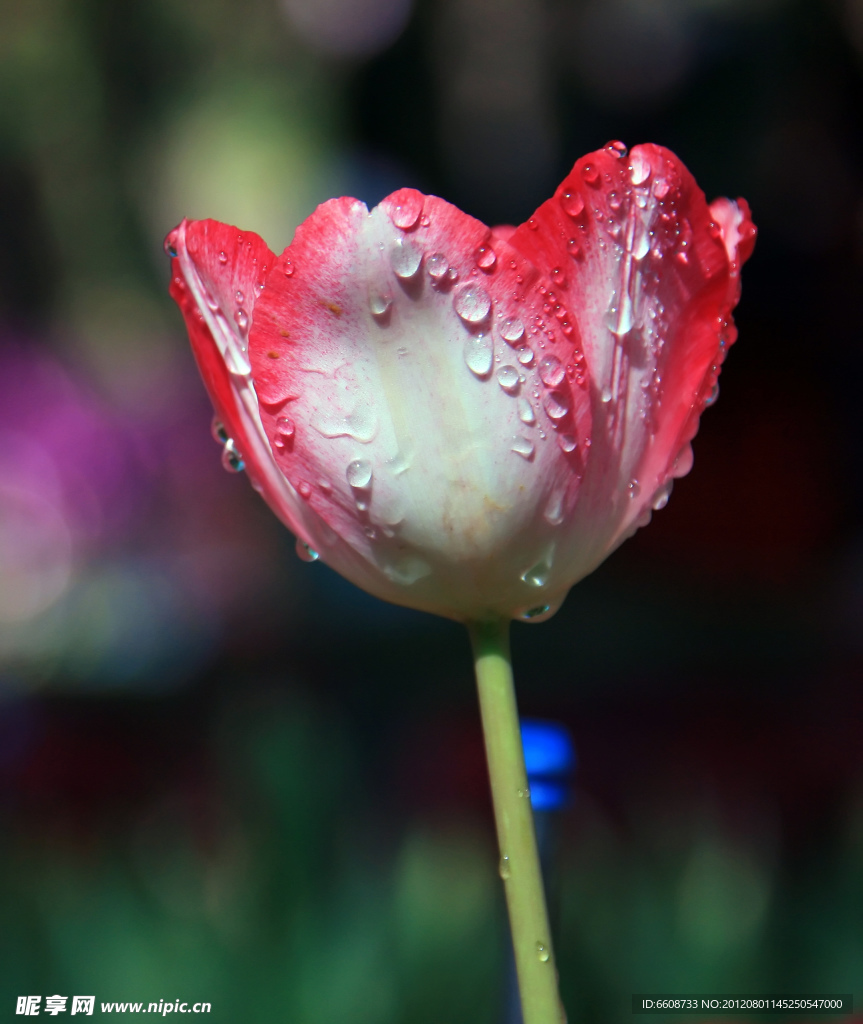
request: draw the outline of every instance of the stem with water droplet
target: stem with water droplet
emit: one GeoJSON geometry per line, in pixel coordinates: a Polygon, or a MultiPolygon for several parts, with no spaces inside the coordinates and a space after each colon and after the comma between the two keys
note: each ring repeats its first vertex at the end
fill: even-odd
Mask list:
{"type": "Polygon", "coordinates": [[[498,620],[470,625],[485,744],[509,918],[514,950],[524,1024],[559,1024],[566,1019],[557,992],[557,977],[524,759],[509,651],[509,621],[498,620]]]}

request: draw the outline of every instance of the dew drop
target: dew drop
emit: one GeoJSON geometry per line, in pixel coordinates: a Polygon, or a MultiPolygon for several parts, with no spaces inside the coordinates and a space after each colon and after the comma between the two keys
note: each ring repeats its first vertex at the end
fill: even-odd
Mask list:
{"type": "Polygon", "coordinates": [[[213,417],[211,424],[211,434],[215,441],[221,445],[223,445],[230,440],[229,435],[224,426],[218,418],[219,417],[213,417]]]}
{"type": "Polygon", "coordinates": [[[625,157],[628,151],[626,146],[621,140],[613,140],[606,144],[606,150],[619,159],[625,157]]]}
{"type": "Polygon", "coordinates": [[[535,948],[538,960],[544,963],[548,961],[550,956],[550,950],[541,942],[537,941],[535,948]]]}
{"type": "Polygon", "coordinates": [[[480,323],[486,319],[491,309],[491,300],[487,292],[480,286],[473,284],[467,284],[460,287],[454,298],[454,308],[459,317],[467,323],[472,324],[480,323]]]}
{"type": "Polygon", "coordinates": [[[446,256],[441,253],[435,253],[428,259],[426,264],[428,273],[434,282],[439,282],[446,275],[449,269],[448,262],[446,256]]]}
{"type": "Polygon", "coordinates": [[[504,341],[514,347],[519,345],[523,338],[524,334],[524,326],[521,320],[514,318],[507,318],[500,325],[499,332],[504,341]]]}
{"type": "Polygon", "coordinates": [[[530,799],[530,789],[526,787],[517,789],[517,796],[521,799],[530,799]]]}
{"type": "Polygon", "coordinates": [[[431,575],[432,569],[430,565],[417,556],[408,554],[403,556],[396,561],[383,567],[384,574],[395,583],[402,586],[408,586],[427,576],[431,575]]]}
{"type": "Polygon", "coordinates": [[[529,366],[533,362],[534,354],[530,348],[525,347],[519,349],[517,352],[517,358],[520,363],[525,366],[529,366]]]}
{"type": "Polygon", "coordinates": [[[312,487],[307,481],[303,480],[298,483],[296,489],[302,499],[307,500],[311,497],[312,491],[312,487]]]}
{"type": "Polygon", "coordinates": [[[510,860],[508,855],[505,854],[501,856],[498,869],[500,878],[505,881],[509,879],[511,875],[510,860]]]}
{"type": "Polygon", "coordinates": [[[475,262],[482,270],[491,270],[494,266],[497,260],[496,252],[489,246],[480,246],[475,255],[475,262]]]}
{"type": "Polygon", "coordinates": [[[551,559],[551,555],[546,555],[539,561],[524,572],[521,576],[521,580],[531,586],[539,588],[546,585],[552,568],[551,559]]]}
{"type": "Polygon", "coordinates": [[[470,337],[466,340],[463,351],[465,363],[474,374],[481,378],[485,377],[490,373],[493,362],[493,344],[490,336],[479,334],[470,337]]]}
{"type": "Polygon", "coordinates": [[[391,297],[382,293],[373,293],[370,298],[369,303],[370,311],[373,316],[378,319],[385,318],[391,307],[393,301],[391,297]]]}
{"type": "Polygon", "coordinates": [[[234,318],[241,332],[245,333],[248,327],[248,314],[241,308],[235,311],[234,318]]]}
{"type": "Polygon", "coordinates": [[[558,437],[558,443],[560,447],[564,452],[569,453],[575,450],[577,446],[577,441],[573,435],[564,433],[558,437]]]}
{"type": "Polygon", "coordinates": [[[353,488],[358,489],[367,489],[371,482],[373,474],[372,464],[368,460],[358,459],[349,463],[346,469],[346,476],[348,484],[353,488]]]}
{"type": "Polygon", "coordinates": [[[497,377],[498,382],[502,389],[508,392],[512,392],[516,390],[519,384],[519,374],[515,367],[508,365],[504,365],[498,370],[497,377]]]}
{"type": "Polygon", "coordinates": [[[717,380],[714,384],[712,389],[705,402],[705,407],[710,407],[715,403],[719,395],[719,384],[717,380]]]}
{"type": "Polygon", "coordinates": [[[535,218],[531,217],[527,222],[528,228],[532,230],[537,230],[538,224],[535,218]]]}
{"type": "Polygon", "coordinates": [[[310,563],[319,560],[319,553],[312,548],[307,544],[298,538],[296,542],[295,550],[298,556],[302,561],[310,563]]]}
{"type": "Polygon", "coordinates": [[[223,265],[227,263],[227,256],[224,250],[220,252],[218,256],[219,263],[223,265]]]}
{"type": "Polygon", "coordinates": [[[241,290],[237,290],[235,294],[235,298],[237,303],[241,305],[244,301],[245,296],[241,290]]]}
{"type": "Polygon", "coordinates": [[[417,224],[423,209],[423,200],[420,194],[412,193],[407,196],[391,210],[390,215],[393,225],[402,230],[409,230],[417,224]]]}
{"type": "Polygon", "coordinates": [[[293,420],[285,415],[276,419],[276,437],[274,443],[275,447],[282,449],[294,437],[295,431],[295,425],[293,420]]]}
{"type": "Polygon", "coordinates": [[[402,280],[407,280],[413,277],[418,271],[422,261],[422,252],[411,240],[399,239],[392,247],[390,251],[390,263],[395,274],[402,280]]]}
{"type": "Polygon", "coordinates": [[[628,491],[630,499],[635,499],[640,492],[640,484],[638,480],[633,478],[628,484],[628,491]]]}
{"type": "Polygon", "coordinates": [[[536,416],[533,408],[528,400],[522,397],[518,399],[518,411],[519,419],[524,423],[528,425],[533,425],[536,421],[536,416]]]}
{"type": "Polygon", "coordinates": [[[530,440],[517,435],[513,437],[512,441],[511,450],[525,459],[530,460],[534,454],[535,446],[530,440]]]}
{"type": "Polygon", "coordinates": [[[576,218],[580,216],[584,209],[584,201],[581,195],[578,191],[567,191],[562,194],[561,199],[561,205],[565,213],[572,218],[576,218]]]}
{"type": "Polygon", "coordinates": [[[572,259],[578,259],[581,254],[581,248],[577,240],[573,238],[567,242],[567,251],[572,259]]]}
{"type": "Polygon", "coordinates": [[[526,611],[521,614],[520,618],[527,621],[538,617],[548,612],[550,608],[548,604],[537,606],[526,611]]]}
{"type": "Polygon", "coordinates": [[[581,172],[584,179],[590,186],[596,186],[600,177],[598,169],[592,164],[588,163],[583,166],[581,172]]]}
{"type": "Polygon", "coordinates": [[[229,472],[238,473],[245,469],[245,463],[240,454],[237,450],[232,439],[228,438],[224,445],[221,458],[223,467],[229,472]]]}
{"type": "Polygon", "coordinates": [[[651,173],[651,166],[649,161],[641,154],[636,154],[633,158],[630,167],[630,180],[635,185],[642,185],[647,181],[651,173]]]}
{"type": "Polygon", "coordinates": [[[668,503],[673,486],[673,480],[669,480],[654,496],[651,506],[654,511],[658,511],[664,508],[668,503]]]}
{"type": "Polygon", "coordinates": [[[290,259],[285,259],[283,266],[283,272],[286,276],[291,277],[294,273],[294,267],[290,259]]]}
{"type": "Polygon", "coordinates": [[[556,387],[561,384],[564,379],[565,373],[564,367],[554,355],[546,355],[539,361],[538,370],[540,378],[547,387],[556,387]]]}
{"type": "Polygon", "coordinates": [[[557,526],[561,524],[564,518],[564,508],[566,491],[565,487],[559,487],[550,495],[543,512],[543,516],[548,523],[553,526],[557,526]]]}

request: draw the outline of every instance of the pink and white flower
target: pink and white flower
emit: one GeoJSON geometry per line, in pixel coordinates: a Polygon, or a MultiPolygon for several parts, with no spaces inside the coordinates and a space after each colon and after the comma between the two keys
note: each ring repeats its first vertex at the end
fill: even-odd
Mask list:
{"type": "Polygon", "coordinates": [[[541,620],[554,613],[570,589],[667,501],[674,478],[689,472],[700,412],[715,399],[720,366],[736,334],[731,315],[739,297],[739,267],[751,254],[756,233],[745,201],[718,200],[710,205],[681,161],[660,146],[612,144],[579,160],[551,199],[520,227],[492,230],[439,198],[402,188],[371,210],[351,197],[328,201],[300,226],[291,245],[277,257],[258,236],[211,220],[183,222],[167,238],[174,265],[171,292],[183,312],[199,366],[227,438],[227,462],[244,463],[253,484],[298,539],[298,548],[381,598],[464,621],[500,616],[541,620]]]}

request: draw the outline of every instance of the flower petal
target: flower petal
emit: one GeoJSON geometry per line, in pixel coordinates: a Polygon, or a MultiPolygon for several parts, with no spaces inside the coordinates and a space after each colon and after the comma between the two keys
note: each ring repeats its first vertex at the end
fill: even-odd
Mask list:
{"type": "Polygon", "coordinates": [[[690,173],[671,152],[655,145],[636,146],[628,156],[619,143],[581,158],[553,196],[509,240],[545,274],[558,277],[557,296],[577,313],[578,331],[590,371],[593,426],[591,455],[575,518],[584,564],[573,566],[574,579],[588,572],[634,529],[649,519],[651,508],[664,505],[674,477],[682,475],[692,466],[689,442],[696,432],[700,411],[711,402],[725,349],[736,337],[730,314],[739,296],[739,266],[751,253],[755,233],[746,204],[720,200],[710,209],[690,173]]]}
{"type": "Polygon", "coordinates": [[[170,292],[182,311],[199,369],[219,420],[245,466],[252,483],[284,523],[313,550],[322,543],[322,527],[277,468],[260,421],[257,398],[248,363],[248,332],[257,302],[276,258],[259,236],[212,220],[183,222],[166,238],[166,245],[173,258],[170,292]]]}
{"type": "Polygon", "coordinates": [[[590,434],[590,404],[587,383],[566,308],[549,300],[550,287],[529,261],[481,223],[439,199],[403,188],[369,212],[363,203],[347,198],[327,202],[298,229],[293,243],[279,260],[256,307],[249,347],[263,424],[284,475],[334,533],[347,541],[354,555],[325,550],[322,556],[336,569],[378,596],[460,619],[486,613],[516,614],[559,602],[572,582],[555,568],[560,524],[577,500],[590,434]],[[280,431],[286,419],[294,426],[289,444],[280,431]]]}

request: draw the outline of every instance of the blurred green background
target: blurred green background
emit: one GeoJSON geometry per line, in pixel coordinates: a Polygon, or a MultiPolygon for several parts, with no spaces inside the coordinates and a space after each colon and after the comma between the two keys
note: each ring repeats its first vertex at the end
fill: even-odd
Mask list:
{"type": "Polygon", "coordinates": [[[320,200],[348,193],[373,203],[403,184],[441,195],[489,223],[519,222],[547,197],[578,156],[615,138],[663,143],[679,153],[708,194],[746,195],[762,234],[744,276],[739,339],[722,374],[722,401],[703,418],[693,474],[678,483],[670,506],[573,593],[550,624],[513,627],[521,710],[568,724],[580,755],[573,804],[560,814],[551,888],[562,993],[573,1024],[628,1022],[633,991],[852,992],[863,1009],[863,450],[861,424],[863,1],[834,0],[7,0],[0,7],[0,960],[0,1008],[12,1019],[19,994],[94,994],[97,1001],[211,1000],[213,1022],[316,1024],[497,1024],[505,1019],[506,932],[467,639],[455,625],[382,604],[293,553],[293,541],[242,479],[225,475],[209,431],[210,414],[168,286],[162,237],[182,216],[219,218],[259,232],[278,250],[320,200]]]}

